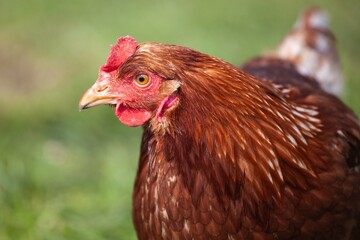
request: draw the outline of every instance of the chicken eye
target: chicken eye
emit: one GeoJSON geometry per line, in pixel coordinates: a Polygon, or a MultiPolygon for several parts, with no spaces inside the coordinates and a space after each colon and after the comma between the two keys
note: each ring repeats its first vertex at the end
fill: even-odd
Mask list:
{"type": "Polygon", "coordinates": [[[150,77],[148,75],[144,74],[139,74],[141,75],[137,75],[135,78],[135,80],[136,84],[142,87],[146,86],[150,81],[150,77]]]}

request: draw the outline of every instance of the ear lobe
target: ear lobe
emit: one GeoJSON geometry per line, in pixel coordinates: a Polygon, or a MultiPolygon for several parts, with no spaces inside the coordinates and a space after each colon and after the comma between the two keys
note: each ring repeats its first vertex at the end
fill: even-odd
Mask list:
{"type": "Polygon", "coordinates": [[[102,67],[101,65],[100,71],[108,72],[112,72],[113,71],[120,67],[127,59],[135,53],[137,45],[138,45],[137,41],[132,37],[130,36],[126,36],[118,39],[117,44],[111,47],[111,49],[110,53],[106,62],[102,67]]]}
{"type": "Polygon", "coordinates": [[[177,91],[178,87],[179,89],[181,85],[180,81],[176,80],[166,80],[162,85],[160,88],[160,92],[164,95],[166,96],[170,95],[176,91],[177,91]]]}

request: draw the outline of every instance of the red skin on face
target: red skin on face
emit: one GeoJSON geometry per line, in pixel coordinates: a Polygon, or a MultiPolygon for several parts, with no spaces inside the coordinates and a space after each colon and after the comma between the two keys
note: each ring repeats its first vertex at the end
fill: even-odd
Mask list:
{"type": "Polygon", "coordinates": [[[154,97],[158,94],[162,79],[149,73],[147,73],[151,80],[146,86],[139,86],[134,81],[135,76],[130,75],[122,79],[117,79],[117,70],[127,59],[133,55],[136,50],[137,44],[136,40],[131,37],[128,36],[119,38],[116,45],[112,46],[109,56],[105,64],[100,68],[99,75],[97,82],[99,85],[108,86],[111,88],[111,94],[119,96],[115,109],[115,114],[122,123],[128,126],[138,126],[142,125],[150,119],[154,111],[156,111],[155,115],[161,119],[164,109],[171,107],[174,102],[175,102],[173,98],[167,97],[164,99],[159,99],[159,101],[154,103],[154,97]],[[157,105],[156,109],[153,109],[154,104],[157,105]]]}

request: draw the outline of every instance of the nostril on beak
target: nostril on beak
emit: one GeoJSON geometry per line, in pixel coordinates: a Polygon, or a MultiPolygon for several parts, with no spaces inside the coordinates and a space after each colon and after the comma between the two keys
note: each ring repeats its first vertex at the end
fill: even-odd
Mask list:
{"type": "Polygon", "coordinates": [[[99,92],[97,93],[102,92],[109,88],[109,85],[105,84],[107,85],[100,85],[96,88],[96,92],[99,92]]]}

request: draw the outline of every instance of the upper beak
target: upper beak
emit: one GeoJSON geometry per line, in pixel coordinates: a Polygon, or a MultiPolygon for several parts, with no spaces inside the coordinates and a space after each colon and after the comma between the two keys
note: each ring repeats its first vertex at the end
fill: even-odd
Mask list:
{"type": "Polygon", "coordinates": [[[116,96],[110,92],[110,85],[106,84],[99,84],[97,81],[93,86],[86,91],[81,98],[79,104],[79,111],[92,107],[105,104],[117,104],[117,100],[119,99],[119,96],[116,96]]]}

